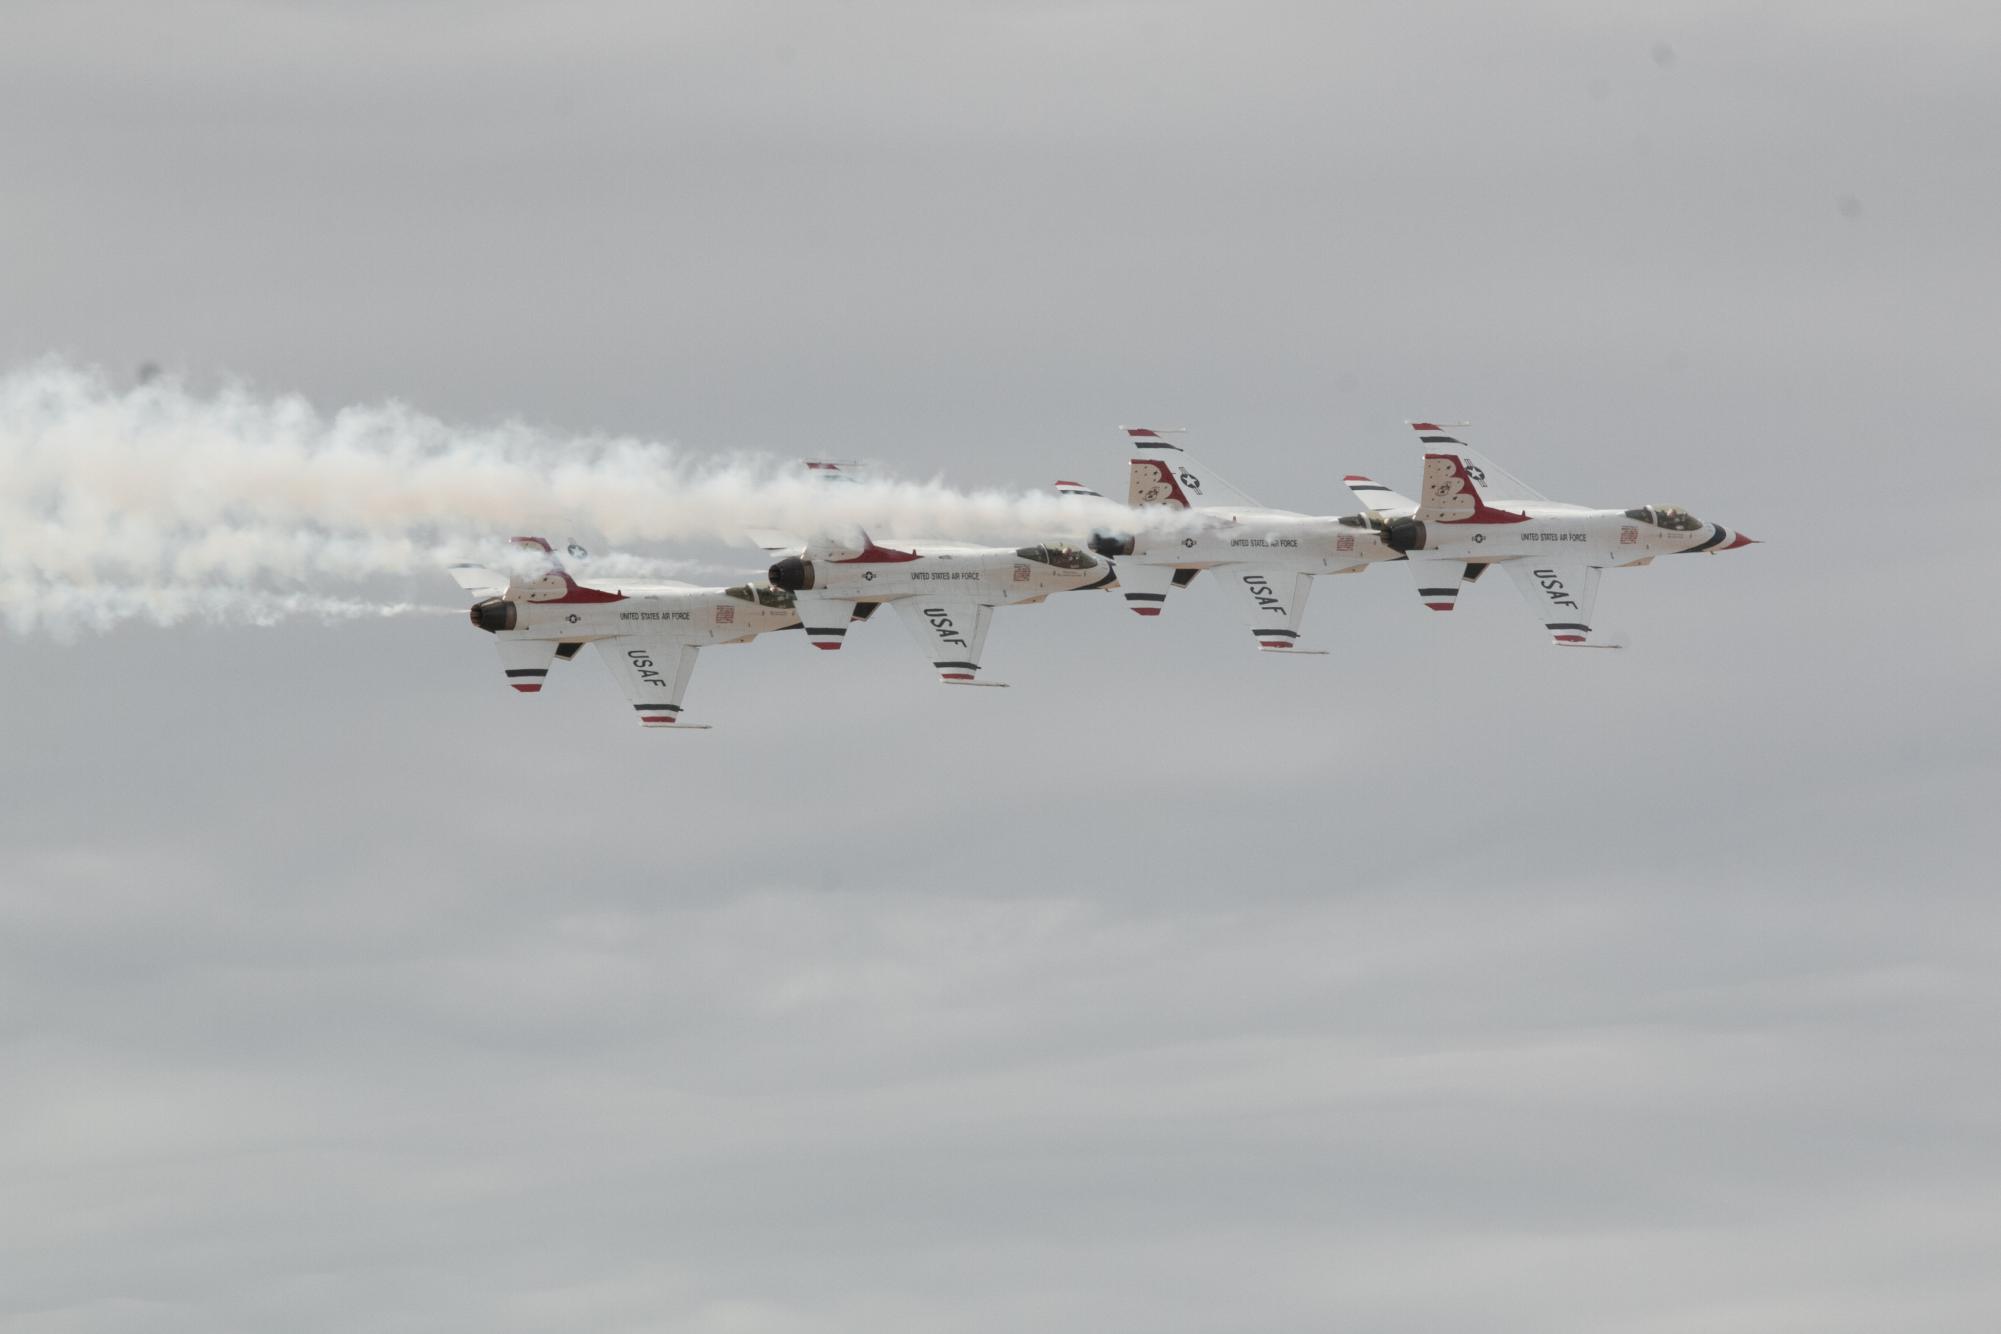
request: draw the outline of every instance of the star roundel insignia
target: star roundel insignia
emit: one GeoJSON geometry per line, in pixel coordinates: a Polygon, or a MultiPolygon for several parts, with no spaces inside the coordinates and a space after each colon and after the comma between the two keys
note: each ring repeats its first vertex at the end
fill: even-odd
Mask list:
{"type": "Polygon", "coordinates": [[[1472,539],[1475,543],[1483,543],[1486,539],[1486,535],[1483,533],[1475,533],[1472,539]]]}
{"type": "Polygon", "coordinates": [[[876,572],[872,571],[865,571],[862,576],[865,581],[872,581],[876,576],[876,572]]]}
{"type": "Polygon", "coordinates": [[[587,557],[588,553],[586,549],[579,544],[572,542],[566,547],[567,551],[572,557],[580,559],[587,557]]]}
{"type": "Polygon", "coordinates": [[[566,618],[569,623],[574,624],[578,623],[580,619],[579,615],[575,613],[570,613],[566,618]]]}
{"type": "Polygon", "coordinates": [[[1468,463],[1462,465],[1467,476],[1476,483],[1484,484],[1486,480],[1484,472],[1479,466],[1468,463]]]}
{"type": "Polygon", "coordinates": [[[1196,540],[1192,537],[1183,538],[1182,545],[1186,548],[1193,548],[1196,544],[1196,540]]]}
{"type": "Polygon", "coordinates": [[[1201,490],[1201,484],[1198,477],[1184,469],[1178,475],[1183,485],[1193,490],[1201,490]]]}

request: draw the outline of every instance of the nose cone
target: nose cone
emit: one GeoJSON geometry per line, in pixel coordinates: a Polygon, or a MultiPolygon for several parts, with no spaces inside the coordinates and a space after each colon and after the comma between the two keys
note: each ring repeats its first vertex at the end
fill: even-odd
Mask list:
{"type": "Polygon", "coordinates": [[[1752,539],[1738,532],[1729,543],[1723,546],[1721,550],[1732,550],[1757,543],[1757,539],[1752,539]]]}

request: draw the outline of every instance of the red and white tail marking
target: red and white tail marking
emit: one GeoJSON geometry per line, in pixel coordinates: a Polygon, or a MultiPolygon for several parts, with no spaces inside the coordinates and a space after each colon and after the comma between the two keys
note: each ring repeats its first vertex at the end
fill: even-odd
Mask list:
{"type": "Polygon", "coordinates": [[[1470,465],[1458,452],[1464,445],[1431,423],[1412,423],[1422,443],[1427,445],[1417,518],[1424,523],[1512,524],[1528,521],[1525,514],[1496,509],[1485,502],[1478,487],[1485,479],[1477,465],[1470,465]]]}

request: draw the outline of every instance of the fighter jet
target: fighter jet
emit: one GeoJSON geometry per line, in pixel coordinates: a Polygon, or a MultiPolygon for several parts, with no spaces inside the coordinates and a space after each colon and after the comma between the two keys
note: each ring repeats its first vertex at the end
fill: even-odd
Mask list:
{"type": "Polygon", "coordinates": [[[1558,647],[1623,648],[1624,637],[1596,627],[1593,611],[1601,571],[1607,566],[1644,566],[1660,555],[1735,550],[1755,540],[1670,505],[1646,505],[1622,510],[1589,508],[1550,500],[1433,423],[1412,423],[1425,450],[1421,498],[1415,502],[1359,474],[1344,479],[1386,545],[1407,558],[1421,603],[1433,611],[1452,611],[1461,587],[1478,579],[1490,565],[1502,564],[1558,647]]]}
{"type": "Polygon", "coordinates": [[[1054,592],[1102,586],[1111,581],[1112,572],[1081,548],[1059,543],[1038,543],[1012,549],[933,542],[881,546],[864,532],[851,540],[814,539],[771,565],[767,575],[774,588],[795,596],[808,640],[819,650],[839,650],[851,620],[874,604],[891,603],[945,685],[1003,685],[979,679],[984,642],[995,606],[1038,603],[1054,592]]]}
{"type": "MultiPolygon", "coordinates": [[[[753,540],[779,558],[767,574],[772,586],[795,596],[808,640],[819,650],[839,650],[852,619],[863,618],[883,602],[892,605],[944,684],[998,686],[1006,683],[979,680],[984,643],[994,607],[1038,603],[1054,592],[1102,587],[1112,582],[1112,571],[1079,547],[1059,541],[1040,541],[1010,549],[935,540],[877,542],[858,527],[843,536],[805,539],[774,532],[752,531],[753,540]]],[[[856,484],[857,465],[833,460],[801,460],[805,467],[830,484],[856,484]]]]}
{"type": "MultiPolygon", "coordinates": [[[[1130,427],[1125,429],[1134,455],[1129,462],[1129,505],[1182,509],[1194,520],[1136,533],[1093,533],[1091,549],[1114,560],[1119,591],[1133,611],[1143,616],[1159,616],[1171,588],[1187,586],[1201,570],[1213,570],[1261,651],[1302,654],[1316,651],[1297,647],[1312,576],[1358,572],[1372,562],[1400,558],[1385,542],[1381,528],[1364,515],[1316,516],[1263,506],[1155,429],[1130,427]]],[[[1056,490],[1066,495],[1097,495],[1073,482],[1058,482],[1056,490]]]]}
{"type": "Polygon", "coordinates": [[[494,635],[507,683],[523,694],[539,693],[554,662],[571,660],[587,643],[594,643],[643,726],[701,730],[703,725],[682,722],[682,700],[702,646],[747,642],[762,633],[795,627],[800,623],[792,594],[757,583],[706,589],[678,583],[618,583],[611,587],[584,587],[564,569],[546,540],[535,536],[512,539],[529,554],[539,553],[538,570],[522,578],[472,564],[455,566],[449,571],[458,585],[479,599],[470,610],[471,624],[494,635]]]}

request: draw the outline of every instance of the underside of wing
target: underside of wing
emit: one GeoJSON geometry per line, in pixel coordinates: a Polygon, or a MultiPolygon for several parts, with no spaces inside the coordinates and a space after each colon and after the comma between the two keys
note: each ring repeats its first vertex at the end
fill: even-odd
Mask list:
{"type": "Polygon", "coordinates": [[[1524,557],[1506,562],[1507,569],[1533,613],[1537,615],[1558,647],[1623,648],[1625,644],[1624,636],[1598,628],[1593,618],[1601,568],[1576,562],[1550,561],[1524,557]]]}
{"type": "Polygon", "coordinates": [[[596,647],[625,695],[636,717],[645,726],[689,729],[691,725],[681,721],[683,699],[691,677],[699,650],[697,646],[661,637],[627,636],[598,641],[596,647]]]}
{"type": "Polygon", "coordinates": [[[993,606],[964,599],[912,597],[898,600],[894,605],[909,632],[946,685],[998,685],[979,680],[984,643],[993,610],[993,606]]]}
{"type": "Polygon", "coordinates": [[[1312,576],[1283,570],[1273,571],[1238,565],[1220,566],[1212,573],[1249,629],[1260,651],[1299,654],[1312,651],[1297,648],[1300,630],[1312,584],[1312,576]]]}

